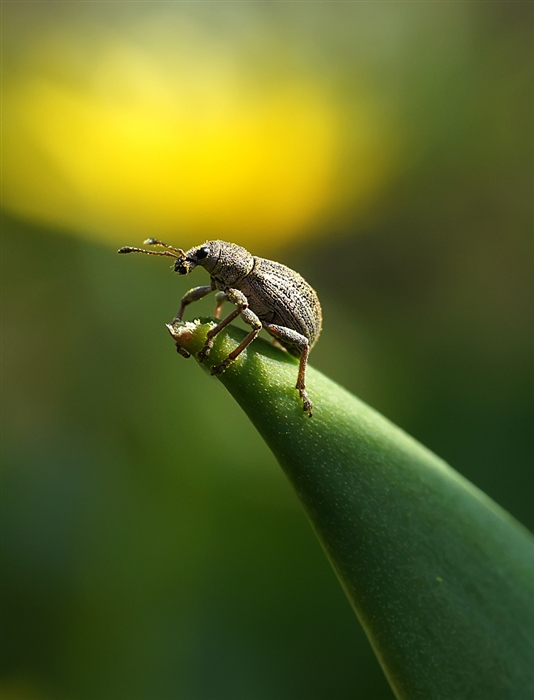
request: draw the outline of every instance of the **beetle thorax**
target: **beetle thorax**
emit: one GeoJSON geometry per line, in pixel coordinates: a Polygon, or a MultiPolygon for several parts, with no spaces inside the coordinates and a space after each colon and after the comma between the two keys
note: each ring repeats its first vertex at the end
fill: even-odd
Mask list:
{"type": "Polygon", "coordinates": [[[219,252],[219,257],[215,265],[210,269],[206,268],[212,277],[221,282],[227,286],[232,286],[251,272],[254,266],[254,257],[244,248],[235,244],[222,241],[217,241],[220,245],[219,252]]]}

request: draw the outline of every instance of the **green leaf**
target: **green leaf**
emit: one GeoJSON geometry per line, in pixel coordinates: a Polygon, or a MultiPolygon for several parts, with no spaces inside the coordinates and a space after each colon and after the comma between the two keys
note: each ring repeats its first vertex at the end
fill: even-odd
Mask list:
{"type": "MultiPolygon", "coordinates": [[[[502,509],[430,451],[338,385],[310,367],[307,384],[315,408],[312,419],[305,415],[296,389],[297,360],[262,340],[255,340],[219,378],[247,414],[277,458],[296,491],[398,698],[454,700],[525,700],[534,698],[534,541],[531,534],[502,509]]],[[[168,327],[177,343],[194,355],[203,345],[212,321],[204,319],[193,324],[176,323],[168,327]]],[[[230,327],[219,334],[205,368],[220,363],[244,337],[243,331],[230,327]]]]}

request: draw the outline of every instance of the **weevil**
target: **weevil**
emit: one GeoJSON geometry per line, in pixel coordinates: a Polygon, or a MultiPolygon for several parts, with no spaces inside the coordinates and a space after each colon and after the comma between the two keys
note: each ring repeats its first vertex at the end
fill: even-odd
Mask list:
{"type": "Polygon", "coordinates": [[[215,318],[220,319],[222,305],[226,300],[237,307],[208,332],[206,343],[197,356],[201,361],[207,358],[213,345],[215,336],[239,315],[253,329],[221,364],[212,367],[211,373],[215,375],[223,372],[257,336],[263,327],[285,350],[300,358],[296,387],[303,402],[303,410],[312,416],[312,404],[307,393],[305,377],[309,353],[319,337],[322,325],[322,311],[316,291],[298,273],[283,264],[253,255],[239,245],[219,240],[212,240],[191,248],[187,252],[154,238],[148,238],[143,245],[158,246],[165,250],[148,250],[136,247],[123,247],[117,252],[121,254],[134,252],[175,258],[174,271],[181,275],[189,274],[199,265],[210,274],[210,284],[192,288],[182,297],[179,309],[174,321],[182,319],[186,306],[217,290],[215,318]]]}

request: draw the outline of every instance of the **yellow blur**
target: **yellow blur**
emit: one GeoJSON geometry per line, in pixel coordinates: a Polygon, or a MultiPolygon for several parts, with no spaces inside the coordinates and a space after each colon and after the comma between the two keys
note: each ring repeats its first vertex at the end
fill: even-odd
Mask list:
{"type": "Polygon", "coordinates": [[[364,207],[391,167],[387,141],[374,119],[371,107],[364,103],[348,116],[319,79],[290,70],[282,78],[271,80],[246,69],[242,56],[211,51],[208,40],[199,52],[199,35],[194,43],[181,40],[171,56],[148,51],[115,36],[101,36],[97,63],[86,58],[83,48],[58,36],[36,46],[19,77],[4,87],[4,169],[3,204],[7,209],[26,218],[119,243],[135,243],[147,236],[163,237],[185,248],[206,238],[218,237],[256,246],[263,252],[299,235],[307,235],[347,201],[364,207]],[[356,150],[357,171],[352,171],[348,182],[343,171],[347,126],[351,131],[351,148],[356,150]]]}

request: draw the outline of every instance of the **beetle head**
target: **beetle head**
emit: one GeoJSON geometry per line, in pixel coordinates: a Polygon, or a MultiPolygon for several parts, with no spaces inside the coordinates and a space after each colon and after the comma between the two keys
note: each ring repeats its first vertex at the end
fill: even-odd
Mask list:
{"type": "Polygon", "coordinates": [[[193,247],[180,257],[175,260],[174,271],[181,275],[189,274],[198,265],[203,266],[209,273],[213,270],[219,260],[220,250],[220,242],[215,240],[213,241],[208,241],[201,245],[193,247]]]}
{"type": "Polygon", "coordinates": [[[181,275],[186,275],[193,271],[198,264],[203,267],[209,272],[213,271],[219,260],[221,242],[216,240],[212,241],[208,241],[201,245],[193,247],[185,253],[182,249],[176,248],[157,239],[153,238],[149,238],[144,241],[145,245],[155,245],[163,247],[165,250],[159,251],[147,250],[142,248],[126,246],[118,250],[118,254],[123,254],[135,252],[144,254],[171,257],[175,259],[174,267],[174,271],[181,275]]]}

